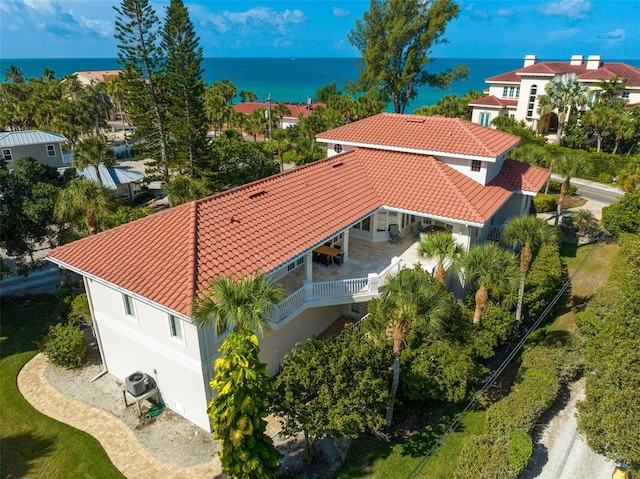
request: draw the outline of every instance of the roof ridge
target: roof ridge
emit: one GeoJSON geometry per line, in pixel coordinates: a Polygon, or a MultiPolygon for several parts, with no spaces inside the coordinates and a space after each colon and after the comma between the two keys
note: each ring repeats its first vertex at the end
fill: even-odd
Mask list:
{"type": "Polygon", "coordinates": [[[476,217],[481,219],[481,221],[484,221],[482,214],[477,210],[469,200],[465,194],[462,194],[460,189],[451,179],[449,174],[444,171],[445,167],[457,173],[460,173],[454,169],[449,166],[443,162],[430,155],[430,157],[434,163],[436,169],[440,175],[451,188],[457,192],[460,197],[464,198],[465,203],[469,211],[471,211],[476,217]]]}
{"type": "Polygon", "coordinates": [[[191,301],[189,307],[191,311],[197,295],[197,280],[199,265],[199,259],[197,255],[197,248],[199,239],[198,232],[198,202],[192,202],[190,209],[190,219],[188,240],[189,252],[187,264],[190,280],[186,286],[188,299],[191,301]]]}
{"type": "MultiPolygon", "coordinates": [[[[494,156],[494,152],[489,149],[484,142],[481,141],[468,127],[463,120],[459,118],[455,118],[456,122],[469,136],[489,154],[489,156],[494,156]]],[[[470,125],[474,125],[472,122],[470,125]]]]}

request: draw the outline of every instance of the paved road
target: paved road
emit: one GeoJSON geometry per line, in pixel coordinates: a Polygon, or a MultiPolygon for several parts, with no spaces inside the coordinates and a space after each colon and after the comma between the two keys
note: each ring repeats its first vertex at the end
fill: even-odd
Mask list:
{"type": "Polygon", "coordinates": [[[534,453],[528,467],[519,478],[524,479],[610,479],[614,463],[602,456],[591,451],[583,439],[577,432],[576,407],[576,401],[584,398],[584,387],[585,379],[583,378],[570,386],[570,395],[566,404],[549,422],[534,448],[534,453]]]}
{"type": "Polygon", "coordinates": [[[11,277],[0,281],[0,295],[4,296],[9,295],[18,295],[47,292],[54,292],[60,283],[60,275],[58,267],[55,264],[33,272],[27,277],[11,277]]]}
{"type": "MultiPolygon", "coordinates": [[[[577,186],[577,194],[589,200],[592,200],[606,205],[613,204],[618,202],[618,198],[624,195],[623,191],[617,188],[607,185],[588,180],[576,178],[571,178],[571,184],[577,186]]],[[[559,181],[563,181],[565,178],[558,175],[552,174],[552,179],[559,181]]]]}

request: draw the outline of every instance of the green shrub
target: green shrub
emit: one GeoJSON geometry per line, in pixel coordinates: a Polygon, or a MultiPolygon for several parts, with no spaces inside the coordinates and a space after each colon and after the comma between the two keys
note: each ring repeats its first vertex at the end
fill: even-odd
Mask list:
{"type": "Polygon", "coordinates": [[[509,438],[513,432],[518,431],[529,433],[540,415],[550,407],[556,399],[560,384],[553,359],[550,354],[545,354],[535,348],[531,351],[525,353],[520,371],[520,382],[514,385],[509,395],[490,407],[487,412],[487,424],[489,432],[509,438]]]}
{"type": "Polygon", "coordinates": [[[50,362],[57,365],[68,368],[76,368],[81,366],[85,362],[87,351],[87,345],[85,336],[81,328],[77,323],[73,321],[65,324],[60,323],[49,327],[48,333],[38,345],[41,352],[46,355],[50,362]]]}
{"type": "Polygon", "coordinates": [[[533,206],[536,213],[543,213],[556,211],[557,205],[556,198],[554,195],[548,194],[538,193],[533,199],[533,206]]]}
{"type": "Polygon", "coordinates": [[[528,464],[533,452],[533,442],[531,437],[527,434],[520,431],[517,431],[512,434],[507,446],[509,463],[517,475],[524,470],[528,464]]]}
{"type": "Polygon", "coordinates": [[[483,435],[476,435],[465,438],[461,448],[459,463],[454,475],[454,479],[476,479],[480,478],[489,479],[515,479],[519,476],[514,467],[510,465],[509,461],[510,455],[507,442],[504,438],[489,434],[483,435]]]}
{"type": "MultiPolygon", "coordinates": [[[[559,290],[568,278],[568,273],[566,265],[560,256],[559,247],[553,244],[548,244],[541,247],[533,261],[526,278],[523,302],[523,324],[531,324],[536,320],[553,300],[559,290]]],[[[552,318],[563,305],[566,298],[566,293],[553,307],[548,317],[552,318]]]]}
{"type": "Polygon", "coordinates": [[[607,206],[602,209],[602,224],[604,228],[614,235],[618,235],[623,232],[632,233],[636,234],[640,232],[640,190],[634,193],[626,193],[619,203],[607,206]]]}
{"type": "Polygon", "coordinates": [[[506,340],[512,331],[515,320],[515,314],[509,310],[506,310],[500,305],[490,301],[485,308],[483,312],[481,321],[479,326],[474,328],[472,342],[475,352],[478,356],[486,359],[493,356],[495,348],[506,340]]]}

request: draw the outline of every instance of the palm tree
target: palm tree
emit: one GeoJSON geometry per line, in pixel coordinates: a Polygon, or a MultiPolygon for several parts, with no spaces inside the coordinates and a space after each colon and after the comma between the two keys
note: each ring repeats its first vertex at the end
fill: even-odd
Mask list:
{"type": "Polygon", "coordinates": [[[291,112],[287,105],[279,101],[272,109],[272,113],[274,118],[279,125],[279,128],[284,128],[282,120],[287,115],[291,115],[291,112]]]}
{"type": "Polygon", "coordinates": [[[444,284],[445,280],[445,275],[444,262],[448,259],[454,263],[463,252],[462,246],[456,242],[451,233],[442,231],[427,235],[422,238],[418,247],[418,252],[428,260],[436,260],[437,262],[435,277],[439,282],[444,284]]]}
{"type": "Polygon", "coordinates": [[[98,217],[107,215],[114,210],[115,202],[111,193],[107,188],[100,184],[86,179],[81,178],[71,180],[66,187],[59,192],[56,201],[54,208],[54,217],[57,221],[68,222],[84,217],[87,229],[90,235],[98,233],[98,217]]]}
{"type": "Polygon", "coordinates": [[[125,144],[128,147],[127,130],[126,125],[128,122],[126,119],[126,112],[124,106],[124,100],[123,96],[124,90],[124,85],[122,77],[118,75],[118,77],[113,78],[106,83],[106,92],[110,95],[112,102],[116,104],[118,108],[118,110],[122,124],[125,144]]]}
{"type": "Polygon", "coordinates": [[[571,184],[570,183],[571,178],[577,177],[581,175],[590,174],[592,170],[591,165],[585,157],[572,153],[564,153],[557,158],[556,163],[556,169],[559,174],[565,176],[565,180],[563,181],[557,203],[557,212],[554,224],[557,226],[565,200],[570,191],[571,184]]]}
{"type": "Polygon", "coordinates": [[[579,210],[571,214],[571,219],[573,223],[577,228],[577,232],[579,236],[585,236],[596,228],[598,224],[598,220],[597,219],[592,212],[586,209],[579,209],[579,210]]]}
{"type": "Polygon", "coordinates": [[[618,116],[618,110],[624,111],[624,104],[619,109],[615,107],[614,102],[599,101],[588,111],[583,113],[580,119],[581,122],[584,126],[591,127],[596,137],[597,145],[597,152],[601,151],[602,140],[604,135],[609,131],[616,122],[618,116]]]}
{"type": "Polygon", "coordinates": [[[210,123],[216,126],[216,131],[220,134],[224,120],[229,115],[230,111],[233,111],[222,96],[214,93],[211,88],[205,93],[205,113],[210,123]]]}
{"type": "Polygon", "coordinates": [[[601,98],[607,100],[611,100],[615,98],[616,94],[619,89],[624,89],[628,84],[624,81],[620,81],[619,76],[615,74],[610,80],[600,79],[596,83],[596,88],[602,93],[601,98]]]}
{"type": "Polygon", "coordinates": [[[268,321],[268,316],[273,307],[285,298],[285,292],[281,284],[272,283],[271,278],[259,272],[238,280],[227,277],[216,277],[201,294],[194,307],[193,318],[194,324],[199,327],[209,326],[213,323],[219,332],[225,331],[230,327],[235,329],[244,334],[252,334],[254,330],[261,334],[268,321]]]}
{"type": "Polygon", "coordinates": [[[557,110],[559,114],[559,121],[557,135],[557,141],[560,142],[562,135],[562,129],[568,122],[574,110],[587,103],[588,88],[579,82],[575,74],[565,74],[556,76],[549,82],[545,86],[545,94],[538,97],[538,112],[541,114],[546,114],[552,111],[557,110]]]}
{"type": "Polygon", "coordinates": [[[455,266],[461,277],[466,283],[477,282],[478,286],[475,296],[475,310],[473,320],[473,324],[479,324],[483,311],[489,300],[490,295],[497,299],[504,298],[508,303],[513,299],[512,294],[517,290],[519,275],[516,258],[513,253],[492,242],[488,242],[480,245],[473,245],[466,254],[462,255],[455,266]]]}
{"type": "Polygon", "coordinates": [[[246,90],[241,90],[239,93],[240,99],[241,97],[241,102],[253,102],[257,100],[257,95],[255,92],[246,90]]]}
{"type": "Polygon", "coordinates": [[[634,137],[640,129],[640,125],[629,112],[624,112],[611,126],[615,136],[615,143],[611,154],[616,154],[621,141],[630,139],[634,137]]]}
{"type": "Polygon", "coordinates": [[[190,201],[194,201],[207,196],[210,193],[205,184],[202,180],[196,179],[181,175],[173,178],[168,182],[163,185],[163,189],[169,198],[170,206],[177,206],[190,201]]]}
{"type": "Polygon", "coordinates": [[[418,266],[413,269],[402,269],[396,274],[387,278],[383,295],[380,300],[379,313],[388,320],[394,331],[392,355],[394,360],[393,377],[390,393],[392,402],[387,410],[386,418],[387,428],[391,425],[393,417],[393,406],[400,378],[400,356],[403,349],[405,340],[410,329],[416,326],[424,327],[427,331],[435,333],[443,329],[445,320],[449,317],[453,310],[453,305],[450,295],[441,284],[434,281],[432,277],[418,266]]]}
{"type": "Polygon", "coordinates": [[[520,282],[518,292],[518,301],[515,320],[516,326],[520,324],[524,295],[525,279],[530,267],[533,257],[537,250],[542,244],[555,242],[559,242],[559,237],[558,230],[550,225],[544,220],[535,216],[520,216],[511,218],[506,225],[503,234],[503,240],[516,248],[520,248],[520,282]]]}
{"type": "Polygon", "coordinates": [[[270,150],[275,150],[278,155],[280,167],[280,172],[284,172],[284,161],[283,156],[285,151],[288,151],[291,147],[291,143],[286,134],[283,130],[276,130],[273,134],[272,140],[269,142],[269,146],[270,150]]]}
{"type": "Polygon", "coordinates": [[[116,161],[114,149],[108,146],[103,138],[98,136],[94,136],[83,139],[79,142],[73,156],[73,165],[79,169],[83,169],[89,166],[93,166],[95,170],[98,181],[102,184],[102,179],[100,174],[99,165],[102,163],[107,169],[115,167],[116,161]]]}
{"type": "Polygon", "coordinates": [[[41,77],[44,81],[49,82],[53,80],[55,80],[55,71],[48,67],[45,67],[43,71],[42,77],[41,77]]]}
{"type": "Polygon", "coordinates": [[[26,79],[24,72],[17,66],[12,64],[5,72],[5,82],[10,80],[14,83],[24,83],[26,79]]]}

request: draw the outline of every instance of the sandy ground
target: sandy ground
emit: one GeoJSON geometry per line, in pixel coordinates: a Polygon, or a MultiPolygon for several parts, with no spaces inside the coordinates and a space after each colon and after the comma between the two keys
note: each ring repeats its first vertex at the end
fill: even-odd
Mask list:
{"type": "Polygon", "coordinates": [[[559,409],[550,412],[553,416],[542,431],[538,440],[534,445],[534,452],[528,467],[521,475],[519,479],[527,479],[600,478],[604,479],[609,478],[614,466],[613,462],[590,450],[582,436],[577,433],[576,401],[584,399],[584,393],[585,377],[569,385],[559,409]]]}

